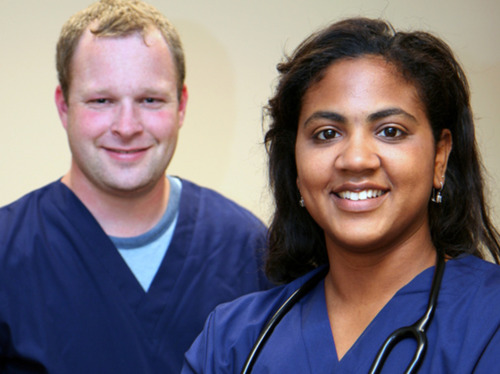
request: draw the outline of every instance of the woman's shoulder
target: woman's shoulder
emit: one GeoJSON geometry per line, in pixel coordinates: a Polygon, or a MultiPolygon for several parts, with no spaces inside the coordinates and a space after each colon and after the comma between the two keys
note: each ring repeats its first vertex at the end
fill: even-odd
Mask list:
{"type": "Polygon", "coordinates": [[[473,256],[469,255],[448,261],[446,265],[442,286],[437,306],[435,319],[429,331],[434,328],[436,337],[434,344],[442,347],[433,351],[441,354],[434,353],[430,354],[436,362],[442,363],[445,356],[451,366],[452,361],[454,369],[446,372],[492,372],[483,369],[494,362],[498,362],[500,334],[500,274],[500,266],[473,256]],[[477,369],[482,366],[483,370],[477,369]]]}
{"type": "Polygon", "coordinates": [[[225,323],[233,321],[237,324],[242,323],[248,324],[249,321],[253,321],[260,325],[266,322],[275,311],[298,289],[306,282],[324,269],[324,266],[310,272],[298,278],[287,284],[274,287],[268,290],[251,293],[240,297],[230,302],[219,305],[214,312],[218,319],[225,319],[225,323]]]}
{"type": "Polygon", "coordinates": [[[233,301],[219,305],[209,316],[203,330],[186,354],[183,373],[234,373],[234,368],[241,367],[263,328],[272,316],[289,297],[307,281],[324,268],[319,268],[285,285],[278,286],[269,290],[256,292],[243,296],[233,301]]]}
{"type": "Polygon", "coordinates": [[[495,309],[500,308],[500,266],[472,255],[462,257],[448,261],[446,265],[443,283],[443,293],[451,296],[455,301],[462,300],[468,304],[475,310],[479,312],[494,308],[495,309]]]}
{"type": "Polygon", "coordinates": [[[458,258],[448,261],[445,269],[445,276],[449,281],[456,283],[458,287],[466,285],[474,285],[488,287],[493,291],[500,290],[500,265],[484,260],[472,255],[468,255],[463,257],[458,258]]]}

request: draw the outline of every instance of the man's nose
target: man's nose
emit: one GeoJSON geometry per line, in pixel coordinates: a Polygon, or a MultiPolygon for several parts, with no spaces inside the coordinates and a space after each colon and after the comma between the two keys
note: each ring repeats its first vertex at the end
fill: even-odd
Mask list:
{"type": "Polygon", "coordinates": [[[113,133],[120,136],[125,138],[133,136],[143,131],[143,128],[140,117],[139,110],[133,103],[122,103],[118,108],[111,129],[113,133]]]}

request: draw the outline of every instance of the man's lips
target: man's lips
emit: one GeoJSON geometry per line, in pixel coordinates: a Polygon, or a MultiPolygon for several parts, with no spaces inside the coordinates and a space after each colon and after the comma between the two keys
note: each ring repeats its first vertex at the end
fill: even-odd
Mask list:
{"type": "Polygon", "coordinates": [[[142,147],[129,149],[115,148],[103,147],[106,151],[121,154],[132,154],[146,151],[149,147],[142,147]]]}
{"type": "Polygon", "coordinates": [[[117,161],[122,162],[136,162],[142,159],[147,153],[150,147],[143,147],[125,148],[121,148],[103,147],[102,149],[107,153],[109,157],[117,161]]]}

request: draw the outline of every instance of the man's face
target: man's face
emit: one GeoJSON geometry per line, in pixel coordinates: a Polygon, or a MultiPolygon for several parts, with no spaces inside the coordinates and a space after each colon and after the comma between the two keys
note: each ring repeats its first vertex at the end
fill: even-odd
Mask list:
{"type": "Polygon", "coordinates": [[[164,176],[165,171],[174,153],[179,131],[184,118],[187,95],[186,89],[178,96],[176,71],[170,51],[159,30],[152,29],[144,39],[137,33],[122,37],[96,37],[87,30],[82,37],[73,56],[71,68],[71,81],[68,94],[68,102],[64,100],[60,87],[56,88],[56,102],[61,120],[66,130],[72,155],[72,163],[70,173],[71,185],[76,188],[94,189],[115,195],[131,196],[151,191],[164,176]]]}

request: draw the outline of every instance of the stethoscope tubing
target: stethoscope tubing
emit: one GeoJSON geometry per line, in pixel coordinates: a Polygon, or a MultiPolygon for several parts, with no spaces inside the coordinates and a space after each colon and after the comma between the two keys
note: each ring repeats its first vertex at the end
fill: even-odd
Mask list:
{"type": "Polygon", "coordinates": [[[247,374],[251,373],[254,364],[261,350],[275,328],[281,320],[295,304],[326,276],[330,268],[326,267],[314,275],[293,293],[280,307],[264,327],[249,354],[241,372],[241,374],[247,374]]]}
{"type": "MultiPolygon", "coordinates": [[[[436,266],[433,276],[427,309],[425,313],[415,324],[397,329],[388,337],[380,349],[371,367],[369,374],[379,374],[384,364],[386,359],[396,344],[403,339],[413,336],[417,342],[417,350],[404,374],[412,374],[417,372],[423,360],[427,345],[427,340],[425,332],[433,317],[437,304],[441,283],[443,277],[445,264],[444,258],[442,254],[438,252],[436,266]]],[[[325,277],[329,270],[326,266],[315,274],[292,294],[279,308],[267,323],[259,335],[248,356],[240,373],[245,374],[251,373],[254,365],[263,347],[280,321],[297,302],[321,281],[325,277]]]]}
{"type": "Polygon", "coordinates": [[[379,350],[375,359],[370,369],[369,374],[379,374],[381,371],[386,359],[389,355],[394,347],[402,340],[413,336],[417,343],[417,349],[404,374],[412,374],[417,372],[423,360],[427,347],[427,343],[426,330],[432,320],[437,304],[439,293],[444,272],[445,264],[443,254],[437,253],[436,267],[433,276],[427,309],[423,316],[412,325],[402,327],[394,331],[385,341],[379,350]]]}

